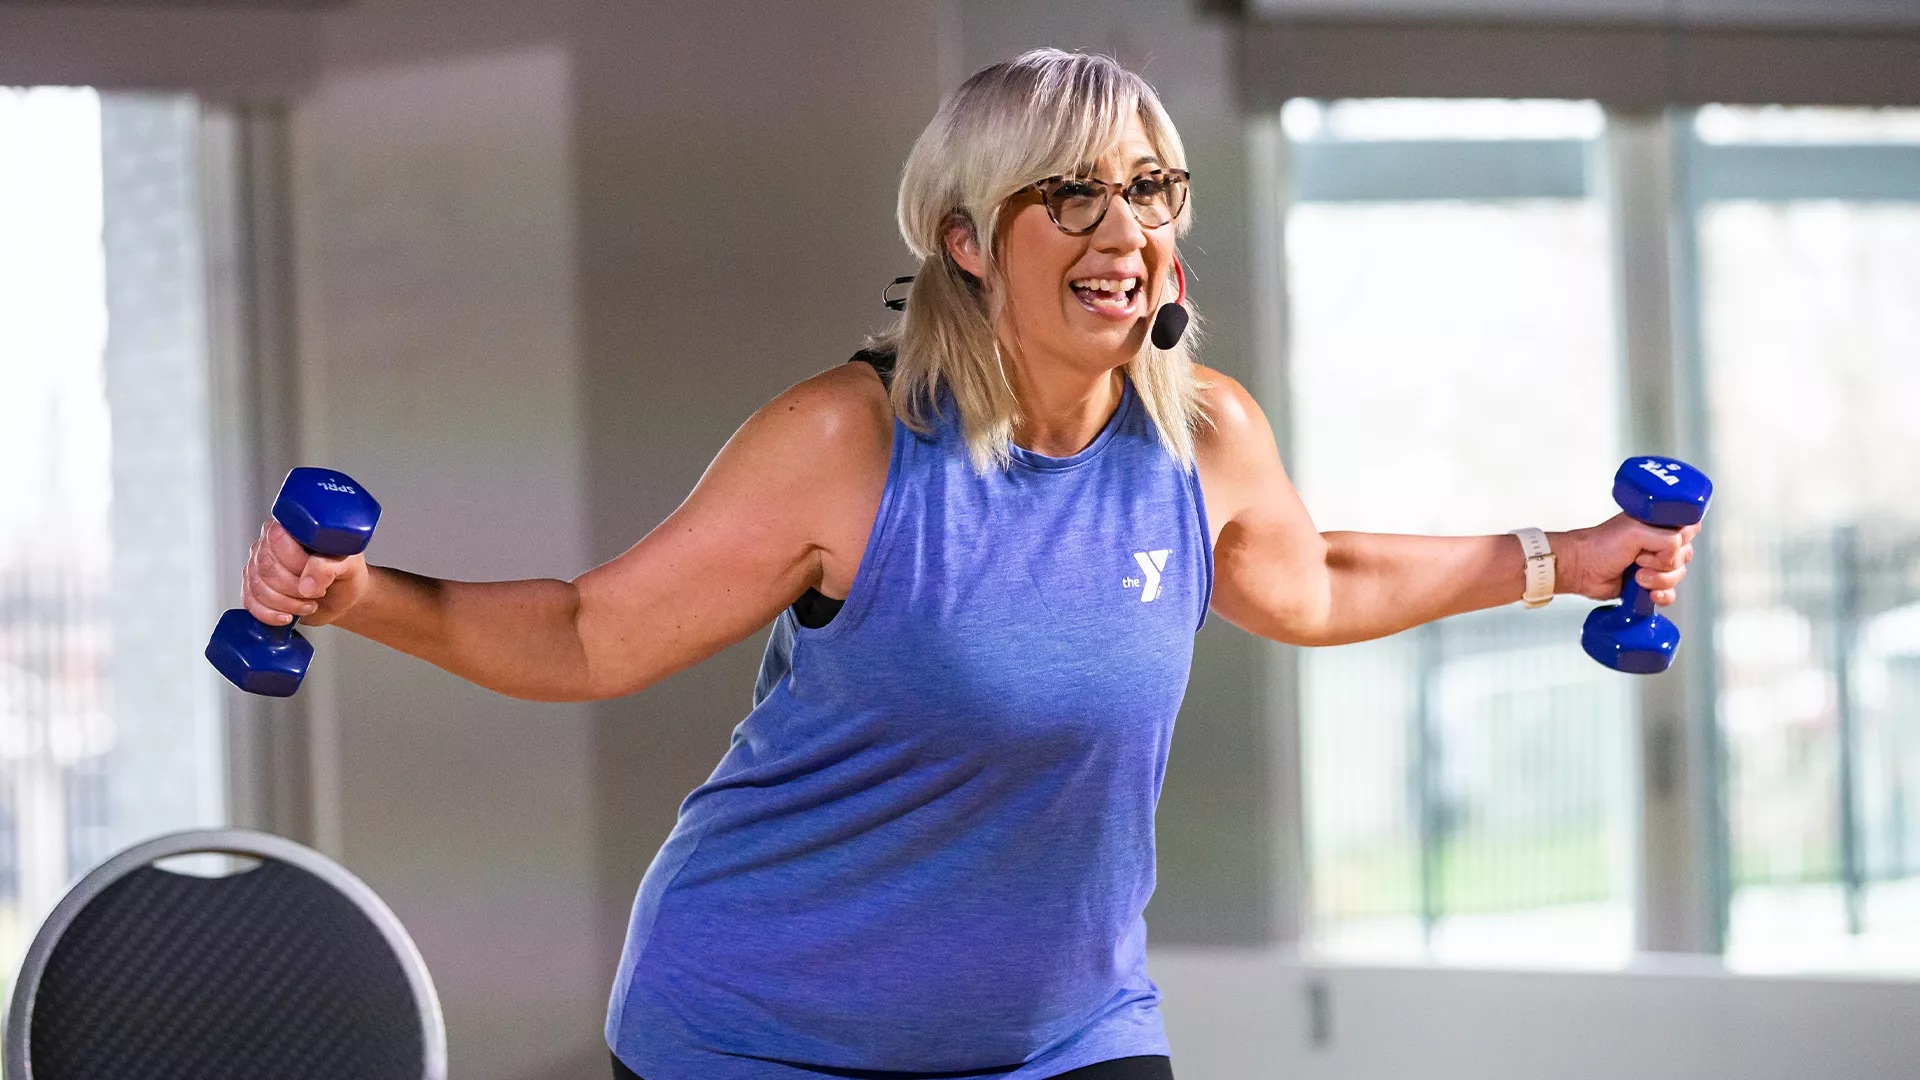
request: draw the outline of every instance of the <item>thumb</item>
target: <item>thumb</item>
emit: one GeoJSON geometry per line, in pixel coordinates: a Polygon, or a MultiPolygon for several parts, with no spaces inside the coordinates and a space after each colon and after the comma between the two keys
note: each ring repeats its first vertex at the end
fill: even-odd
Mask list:
{"type": "Polygon", "coordinates": [[[302,593],[311,596],[318,596],[324,593],[341,573],[344,566],[344,560],[318,555],[310,555],[303,570],[300,585],[302,593]]]}

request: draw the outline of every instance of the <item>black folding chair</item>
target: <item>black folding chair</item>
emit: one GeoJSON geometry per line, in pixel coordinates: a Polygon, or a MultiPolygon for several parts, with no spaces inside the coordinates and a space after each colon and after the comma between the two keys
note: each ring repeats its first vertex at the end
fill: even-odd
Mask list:
{"type": "Polygon", "coordinates": [[[361,881],[322,854],[283,838],[239,829],[176,833],[133,846],[91,871],[70,889],[40,927],[13,983],[1,1038],[7,1080],[445,1080],[445,1036],[439,1002],[420,954],[392,911],[361,881]],[[159,860],[204,853],[258,861],[245,870],[220,877],[195,876],[154,866],[159,860]]]}

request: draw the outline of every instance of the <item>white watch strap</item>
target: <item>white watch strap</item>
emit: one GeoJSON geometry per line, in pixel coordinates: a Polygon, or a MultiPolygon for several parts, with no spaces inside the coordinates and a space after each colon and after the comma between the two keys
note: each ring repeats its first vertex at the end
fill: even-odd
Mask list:
{"type": "Polygon", "coordinates": [[[1527,526],[1510,532],[1520,540],[1526,560],[1523,601],[1528,608],[1537,608],[1551,601],[1554,595],[1555,573],[1555,561],[1544,530],[1527,526]]]}

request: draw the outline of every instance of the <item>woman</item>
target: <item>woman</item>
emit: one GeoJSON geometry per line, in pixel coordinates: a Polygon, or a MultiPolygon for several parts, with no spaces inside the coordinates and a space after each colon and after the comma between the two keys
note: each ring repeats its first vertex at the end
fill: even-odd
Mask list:
{"type": "MultiPolygon", "coordinates": [[[[1266,638],[1312,646],[1358,641],[1523,597],[1526,560],[1514,536],[1422,537],[1317,532],[1289,483],[1262,410],[1235,381],[1191,362],[1190,343],[1149,343],[1158,309],[1185,298],[1174,244],[1191,220],[1181,141],[1150,87],[1106,58],[1041,50],[977,73],[947,101],[915,147],[901,182],[899,224],[922,263],[900,324],[860,359],[793,386],[737,431],[683,505],[631,550],[576,579],[465,584],[306,554],[269,522],[246,570],[245,603],[262,620],[338,624],[505,694],[536,700],[590,700],[632,693],[775,622],[753,708],[710,780],[692,793],[641,886],[606,1025],[617,1074],[664,1080],[766,1080],[826,1076],[1171,1077],[1155,987],[1145,974],[1143,911],[1153,886],[1153,812],[1196,630],[1208,609],[1266,638]]],[[[1655,530],[1621,516],[1592,529],[1551,535],[1559,591],[1609,598],[1629,565],[1663,605],[1683,576],[1694,530],[1655,530]]]]}

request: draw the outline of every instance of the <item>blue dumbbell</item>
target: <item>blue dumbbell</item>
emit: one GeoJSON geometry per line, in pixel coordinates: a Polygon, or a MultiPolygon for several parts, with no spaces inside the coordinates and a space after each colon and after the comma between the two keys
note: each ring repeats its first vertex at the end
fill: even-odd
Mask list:
{"type": "MultiPolygon", "coordinates": [[[[292,469],[285,480],[271,512],[272,517],[310,553],[343,558],[359,553],[367,547],[381,512],[378,502],[350,477],[332,470],[306,467],[292,469]]],[[[314,652],[310,643],[289,624],[281,627],[260,622],[243,608],[227,610],[218,621],[204,654],[218,671],[242,690],[263,696],[288,697],[298,690],[314,652]]]]}
{"type": "MultiPolygon", "coordinates": [[[[1634,580],[1638,566],[1629,566],[1623,577],[1620,603],[1592,610],[1583,624],[1582,645],[1586,652],[1601,664],[1626,673],[1651,674],[1667,670],[1681,637],[1678,627],[1657,612],[1650,593],[1634,580]]],[[[1713,492],[1711,480],[1697,469],[1670,458],[1638,457],[1626,460],[1616,473],[1612,496],[1629,516],[1649,525],[1678,529],[1701,521],[1713,492]]]]}

